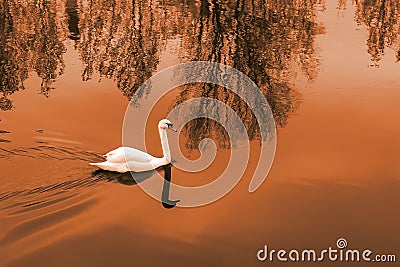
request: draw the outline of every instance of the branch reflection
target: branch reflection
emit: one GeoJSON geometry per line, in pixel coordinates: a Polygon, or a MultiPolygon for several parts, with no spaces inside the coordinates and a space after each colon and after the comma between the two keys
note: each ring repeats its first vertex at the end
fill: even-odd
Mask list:
{"type": "Polygon", "coordinates": [[[360,0],[356,2],[356,12],[355,19],[358,24],[364,24],[367,29],[368,37],[367,42],[368,52],[371,56],[371,60],[377,64],[381,59],[385,53],[385,48],[390,47],[396,51],[396,61],[400,61],[400,2],[397,0],[360,0]]]}
{"type": "Polygon", "coordinates": [[[63,56],[66,50],[63,43],[65,30],[61,20],[57,17],[57,13],[61,11],[62,6],[55,1],[43,0],[24,2],[9,0],[11,1],[1,1],[0,6],[0,90],[1,95],[0,99],[0,110],[9,110],[13,108],[13,102],[7,97],[19,90],[24,90],[24,81],[29,77],[29,72],[34,71],[41,80],[40,93],[47,96],[53,87],[51,86],[56,77],[62,74],[65,66],[63,56]]]}

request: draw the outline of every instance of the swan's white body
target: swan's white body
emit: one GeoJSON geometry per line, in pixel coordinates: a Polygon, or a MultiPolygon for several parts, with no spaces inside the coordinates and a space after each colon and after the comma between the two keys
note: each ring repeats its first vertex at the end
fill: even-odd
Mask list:
{"type": "Polygon", "coordinates": [[[164,165],[171,163],[171,158],[166,129],[176,130],[172,128],[172,123],[168,120],[164,119],[159,122],[158,127],[159,132],[162,146],[163,154],[163,158],[158,158],[137,149],[128,147],[120,147],[105,154],[106,161],[98,163],[89,163],[104,170],[119,172],[121,173],[130,171],[137,172],[142,172],[152,170],[164,165]]]}

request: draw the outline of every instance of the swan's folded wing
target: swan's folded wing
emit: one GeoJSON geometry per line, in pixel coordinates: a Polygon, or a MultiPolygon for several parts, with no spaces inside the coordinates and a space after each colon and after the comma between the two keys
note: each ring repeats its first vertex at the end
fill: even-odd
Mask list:
{"type": "Polygon", "coordinates": [[[142,162],[148,162],[154,158],[154,157],[142,151],[133,148],[127,147],[120,147],[106,154],[105,156],[108,162],[115,163],[123,163],[127,161],[142,162]]]}

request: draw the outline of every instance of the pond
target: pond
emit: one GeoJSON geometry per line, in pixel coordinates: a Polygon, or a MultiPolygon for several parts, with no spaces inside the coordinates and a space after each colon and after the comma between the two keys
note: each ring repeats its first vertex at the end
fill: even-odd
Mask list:
{"type": "MultiPolygon", "coordinates": [[[[400,3],[396,0],[308,0],[228,1],[206,0],[185,1],[121,0],[30,0],[26,1],[4,0],[0,5],[0,266],[193,266],[261,266],[256,253],[265,246],[277,249],[334,247],[338,238],[345,238],[350,248],[368,248],[377,253],[399,255],[398,209],[400,182],[400,125],[396,122],[400,114],[400,3]],[[148,153],[162,157],[156,124],[179,104],[197,97],[213,98],[229,106],[243,123],[250,141],[250,157],[242,178],[235,188],[221,199],[202,207],[165,209],[160,202],[146,194],[129,173],[115,173],[99,171],[88,163],[103,161],[102,155],[122,144],[124,117],[130,101],[150,99],[152,92],[138,94],[140,86],[153,75],[171,66],[192,61],[206,61],[222,63],[243,72],[256,84],[269,103],[276,125],[276,148],[274,161],[267,178],[257,191],[249,193],[248,188],[260,154],[261,132],[254,112],[238,95],[216,85],[201,82],[179,86],[159,100],[147,123],[145,136],[148,153]]],[[[172,164],[172,181],[180,185],[194,187],[213,182],[229,163],[229,153],[239,153],[228,133],[215,119],[198,118],[185,123],[178,134],[168,133],[169,138],[177,140],[184,158],[195,160],[202,156],[199,150],[208,138],[213,139],[216,157],[207,169],[197,172],[187,172],[172,164]]],[[[214,103],[204,102],[201,107],[228,125],[232,121],[214,103]]],[[[191,110],[184,110],[174,119],[178,125],[191,110]]],[[[150,180],[165,172],[160,169],[144,179],[150,180]]],[[[142,118],[138,107],[132,115],[142,118]]],[[[338,265],[326,261],[323,266],[338,265]]],[[[251,95],[249,88],[244,94],[251,95]]]]}

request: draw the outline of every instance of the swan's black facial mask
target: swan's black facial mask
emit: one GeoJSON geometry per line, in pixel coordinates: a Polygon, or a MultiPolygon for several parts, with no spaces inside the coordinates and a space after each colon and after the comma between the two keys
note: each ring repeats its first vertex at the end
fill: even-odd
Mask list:
{"type": "Polygon", "coordinates": [[[173,128],[173,124],[171,123],[166,123],[168,127],[168,129],[173,130],[171,131],[177,132],[177,130],[173,128]]]}

